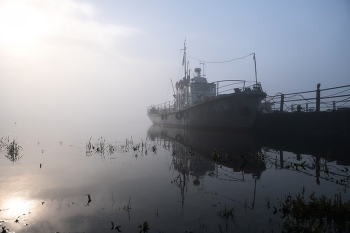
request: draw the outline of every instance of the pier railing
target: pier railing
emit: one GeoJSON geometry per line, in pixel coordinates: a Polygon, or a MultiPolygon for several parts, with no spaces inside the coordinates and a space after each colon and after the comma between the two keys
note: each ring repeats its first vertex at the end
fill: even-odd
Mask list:
{"type": "Polygon", "coordinates": [[[328,111],[343,110],[350,109],[350,85],[339,86],[330,88],[320,89],[321,84],[318,84],[316,90],[307,91],[284,94],[282,93],[278,93],[273,96],[267,96],[261,107],[265,109],[269,112],[313,112],[328,111]]]}

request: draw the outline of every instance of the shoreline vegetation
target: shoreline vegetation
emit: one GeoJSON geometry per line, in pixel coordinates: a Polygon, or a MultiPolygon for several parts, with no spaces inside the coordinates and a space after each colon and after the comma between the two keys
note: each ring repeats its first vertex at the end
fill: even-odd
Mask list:
{"type": "MultiPolygon", "coordinates": [[[[323,233],[334,232],[350,232],[350,201],[342,201],[342,194],[336,194],[332,197],[329,198],[323,195],[316,197],[315,193],[312,193],[309,197],[305,197],[305,186],[302,191],[294,197],[290,195],[286,196],[282,201],[278,203],[278,209],[281,219],[284,219],[283,228],[286,232],[306,232],[304,233],[313,232],[323,233]]],[[[276,207],[274,207],[274,214],[277,214],[276,207]]]]}

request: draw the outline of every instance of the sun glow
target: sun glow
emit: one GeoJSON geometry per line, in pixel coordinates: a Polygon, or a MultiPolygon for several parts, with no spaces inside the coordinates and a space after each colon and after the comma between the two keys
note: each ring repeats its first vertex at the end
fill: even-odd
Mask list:
{"type": "Polygon", "coordinates": [[[45,16],[30,6],[25,4],[21,4],[17,2],[11,2],[13,3],[3,5],[0,9],[0,24],[1,32],[0,37],[3,42],[13,44],[17,46],[26,45],[30,45],[38,38],[45,35],[49,32],[49,28],[48,21],[45,16]]]}
{"type": "Polygon", "coordinates": [[[12,198],[4,202],[3,206],[4,208],[3,214],[4,214],[9,218],[16,218],[25,214],[28,214],[30,211],[31,206],[32,208],[32,202],[21,198],[12,198]]]}
{"type": "Polygon", "coordinates": [[[62,52],[77,54],[76,50],[93,51],[109,51],[116,43],[117,39],[128,37],[137,32],[134,29],[110,24],[101,24],[95,19],[96,11],[93,5],[84,3],[80,3],[70,0],[30,0],[26,1],[20,0],[2,0],[0,3],[0,51],[4,54],[16,57],[35,58],[35,59],[46,60],[51,58],[58,54],[62,52]]]}

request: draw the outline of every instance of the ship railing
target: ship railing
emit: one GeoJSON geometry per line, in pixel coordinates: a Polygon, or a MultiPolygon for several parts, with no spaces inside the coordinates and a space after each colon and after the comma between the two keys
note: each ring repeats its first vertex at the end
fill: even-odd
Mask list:
{"type": "Polygon", "coordinates": [[[245,91],[262,91],[262,88],[260,83],[256,83],[255,81],[237,80],[220,80],[222,81],[212,82],[216,84],[216,94],[217,96],[219,95],[226,94],[239,93],[245,91]],[[224,85],[221,84],[224,83],[224,85]]]}
{"type": "Polygon", "coordinates": [[[221,81],[212,82],[216,84],[216,96],[222,95],[224,94],[228,94],[240,92],[244,90],[245,90],[247,81],[245,80],[219,80],[221,81]]]}
{"type": "Polygon", "coordinates": [[[215,94],[207,96],[205,96],[209,94],[202,91],[201,90],[201,89],[205,84],[197,86],[195,89],[189,96],[196,100],[192,104],[197,104],[209,99],[214,98],[212,97],[223,95],[235,93],[239,93],[245,91],[249,91],[262,90],[261,88],[261,84],[253,81],[239,80],[222,80],[220,81],[213,82],[210,84],[215,84],[215,94]],[[204,95],[205,98],[200,98],[204,95]],[[248,84],[252,84],[250,85],[246,85],[248,84]]]}
{"type": "MultiPolygon", "coordinates": [[[[224,93],[224,94],[228,94],[239,91],[245,90],[246,86],[245,86],[247,81],[243,80],[220,80],[222,81],[218,81],[210,83],[211,84],[215,84],[216,89],[215,94],[217,96],[224,93]],[[225,85],[221,86],[220,85],[221,83],[225,83],[223,82],[227,83],[225,85]],[[241,87],[240,89],[238,86],[239,84],[241,87]]],[[[201,85],[196,86],[192,93],[195,95],[202,94],[205,92],[200,90],[208,83],[206,83],[201,85]]]]}
{"type": "Polygon", "coordinates": [[[261,105],[261,108],[267,109],[267,112],[309,112],[332,111],[350,111],[350,85],[339,86],[330,88],[320,89],[321,84],[318,84],[316,90],[307,91],[284,94],[285,93],[278,93],[273,96],[268,95],[265,99],[261,105]]]}
{"type": "Polygon", "coordinates": [[[160,104],[154,105],[152,105],[147,107],[147,114],[166,114],[172,112],[174,112],[176,110],[175,106],[175,102],[173,101],[168,101],[160,104]]]}

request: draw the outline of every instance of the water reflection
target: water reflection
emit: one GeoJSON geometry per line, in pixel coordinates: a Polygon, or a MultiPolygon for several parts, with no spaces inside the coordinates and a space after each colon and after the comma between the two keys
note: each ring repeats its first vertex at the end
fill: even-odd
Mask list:
{"type": "Polygon", "coordinates": [[[206,175],[217,179],[230,182],[234,181],[239,182],[245,181],[245,176],[249,174],[255,180],[254,185],[254,197],[251,209],[254,209],[256,186],[256,181],[266,169],[264,155],[256,147],[252,136],[247,134],[237,134],[218,132],[196,131],[170,127],[163,127],[156,125],[152,125],[149,129],[147,134],[149,139],[157,144],[170,151],[172,155],[172,162],[170,168],[180,173],[172,182],[180,189],[182,200],[182,207],[184,204],[185,193],[189,180],[190,175],[193,181],[192,185],[204,190],[204,179],[206,175]]]}
{"type": "Polygon", "coordinates": [[[153,125],[148,129],[148,138],[160,145],[167,145],[172,152],[174,169],[183,174],[195,176],[194,186],[199,184],[197,180],[207,174],[218,176],[217,166],[229,168],[233,172],[241,172],[243,176],[239,178],[235,177],[227,178],[232,181],[237,181],[244,180],[244,174],[251,174],[253,178],[259,178],[266,169],[263,155],[256,147],[252,136],[248,134],[236,134],[217,132],[197,131],[153,125]]]}
{"type": "Polygon", "coordinates": [[[30,210],[33,206],[33,205],[32,201],[29,201],[19,197],[13,197],[9,199],[7,199],[7,200],[4,204],[3,202],[4,213],[4,217],[7,218],[16,218],[16,220],[14,221],[18,222],[20,217],[18,216],[22,216],[21,220],[26,216],[24,215],[30,214],[30,210]]]}
{"type": "Polygon", "coordinates": [[[350,164],[350,156],[349,158],[350,145],[347,138],[342,137],[340,138],[335,135],[329,137],[325,137],[321,139],[310,139],[306,141],[300,139],[295,135],[289,135],[286,140],[281,134],[279,137],[269,135],[264,137],[260,135],[255,135],[254,138],[259,148],[261,148],[264,154],[270,154],[265,158],[277,169],[284,169],[289,170],[315,177],[315,184],[320,185],[322,180],[335,183],[344,186],[349,187],[349,175],[350,175],[348,167],[350,164]]]}

